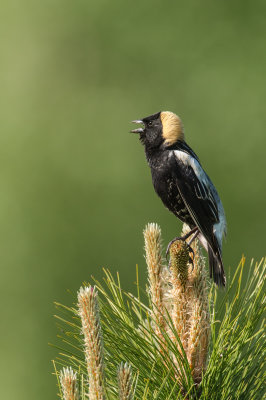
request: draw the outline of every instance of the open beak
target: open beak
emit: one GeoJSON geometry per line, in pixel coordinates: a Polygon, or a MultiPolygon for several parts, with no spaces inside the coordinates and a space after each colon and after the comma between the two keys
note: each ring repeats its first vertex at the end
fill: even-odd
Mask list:
{"type": "MultiPolygon", "coordinates": [[[[136,128],[138,129],[134,129],[129,132],[133,133],[142,133],[144,132],[144,128],[136,128]]],[[[145,123],[141,120],[135,120],[131,122],[134,123],[139,124],[143,124],[145,123]]]]}

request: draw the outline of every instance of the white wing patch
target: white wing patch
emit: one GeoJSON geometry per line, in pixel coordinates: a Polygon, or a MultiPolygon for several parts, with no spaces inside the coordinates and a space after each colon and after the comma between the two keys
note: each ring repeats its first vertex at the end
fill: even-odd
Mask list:
{"type": "Polygon", "coordinates": [[[211,204],[210,210],[217,219],[217,213],[219,220],[213,227],[213,232],[217,238],[221,247],[222,244],[222,239],[226,232],[226,222],[224,210],[220,199],[213,185],[207,176],[200,164],[195,158],[183,151],[179,150],[174,150],[175,157],[180,161],[186,166],[190,166],[193,170],[199,182],[198,181],[194,189],[195,191],[195,195],[200,199],[204,200],[208,199],[211,204]]]}
{"type": "Polygon", "coordinates": [[[178,150],[174,150],[175,155],[184,165],[192,167],[192,170],[193,168],[195,174],[200,182],[204,183],[204,185],[208,186],[208,182],[206,178],[206,175],[204,171],[199,163],[195,158],[188,154],[182,151],[178,150]]]}
{"type": "Polygon", "coordinates": [[[219,222],[213,225],[213,232],[218,240],[220,247],[221,249],[222,247],[222,240],[224,235],[225,237],[227,229],[226,226],[226,220],[224,210],[221,201],[220,201],[218,205],[219,217],[219,222]]]}

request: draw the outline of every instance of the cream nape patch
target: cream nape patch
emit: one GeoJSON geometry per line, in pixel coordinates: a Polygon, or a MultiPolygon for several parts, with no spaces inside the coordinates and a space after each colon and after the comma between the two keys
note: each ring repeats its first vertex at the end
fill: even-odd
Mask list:
{"type": "Polygon", "coordinates": [[[165,144],[171,145],[173,144],[178,140],[184,140],[184,130],[183,125],[181,120],[177,115],[172,112],[168,111],[163,111],[160,115],[161,120],[162,124],[162,135],[165,140],[165,144]]]}

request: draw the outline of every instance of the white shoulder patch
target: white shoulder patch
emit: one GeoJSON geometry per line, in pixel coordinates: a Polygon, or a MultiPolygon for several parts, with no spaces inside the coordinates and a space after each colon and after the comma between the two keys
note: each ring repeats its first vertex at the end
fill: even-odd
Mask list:
{"type": "Polygon", "coordinates": [[[190,156],[190,155],[180,150],[174,150],[174,153],[177,158],[178,159],[184,163],[184,164],[188,164],[188,159],[190,156]]]}
{"type": "Polygon", "coordinates": [[[174,150],[174,153],[177,159],[179,160],[185,165],[189,166],[193,169],[195,174],[201,183],[202,182],[208,186],[208,181],[206,178],[205,172],[204,171],[199,163],[195,158],[183,151],[179,150],[174,150]]]}
{"type": "Polygon", "coordinates": [[[213,231],[218,240],[221,247],[222,245],[222,239],[226,232],[226,220],[224,210],[221,201],[215,188],[207,176],[205,172],[199,163],[195,158],[181,150],[174,150],[175,157],[180,161],[186,166],[190,166],[193,170],[197,178],[202,185],[197,184],[195,188],[195,192],[196,196],[203,199],[207,197],[212,204],[213,204],[214,208],[218,207],[218,216],[219,220],[213,227],[213,231]]]}

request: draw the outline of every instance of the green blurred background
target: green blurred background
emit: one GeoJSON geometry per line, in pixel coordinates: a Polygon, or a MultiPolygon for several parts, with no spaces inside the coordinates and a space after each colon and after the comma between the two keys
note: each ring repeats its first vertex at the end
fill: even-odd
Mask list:
{"type": "Polygon", "coordinates": [[[217,187],[224,204],[228,221],[228,236],[224,248],[226,269],[237,264],[242,254],[258,259],[264,255],[265,225],[265,137],[266,1],[141,1],[127,2],[123,1],[47,0],[43,1],[1,1],[0,24],[1,62],[0,81],[1,93],[0,116],[1,120],[0,153],[1,192],[0,196],[1,236],[0,244],[2,271],[1,286],[1,376],[5,384],[1,385],[1,399],[39,399],[56,398],[56,385],[50,361],[57,353],[47,343],[56,341],[53,300],[69,304],[73,301],[65,289],[76,290],[92,274],[100,279],[103,265],[120,272],[122,284],[126,289],[133,290],[136,262],[140,266],[142,286],[146,277],[143,255],[142,230],[147,222],[158,222],[162,227],[165,244],[180,232],[181,224],[165,209],[154,193],[142,146],[134,135],[129,134],[130,121],[161,110],[170,110],[180,114],[185,126],[187,141],[196,152],[217,187]]]}

